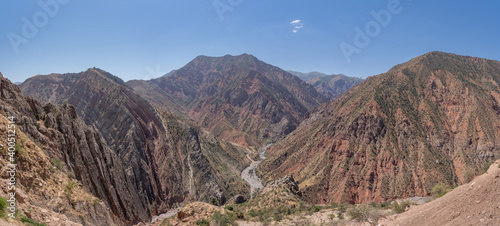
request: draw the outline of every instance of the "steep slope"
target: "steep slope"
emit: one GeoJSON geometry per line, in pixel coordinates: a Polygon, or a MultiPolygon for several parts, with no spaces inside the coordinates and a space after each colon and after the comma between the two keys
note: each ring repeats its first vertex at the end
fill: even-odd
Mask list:
{"type": "Polygon", "coordinates": [[[232,194],[245,187],[226,187],[226,181],[233,180],[235,184],[243,183],[238,177],[239,170],[249,163],[242,150],[229,145],[221,147],[216,139],[208,143],[217,146],[212,151],[221,150],[229,152],[236,151],[221,162],[212,163],[207,149],[200,140],[205,136],[191,126],[187,125],[179,129],[179,133],[174,133],[168,129],[170,125],[161,114],[144,99],[137,95],[120,79],[102,70],[94,68],[81,73],[73,74],[57,74],[38,76],[29,79],[20,86],[24,93],[41,99],[58,103],[66,102],[75,106],[77,114],[89,125],[98,129],[102,134],[106,142],[117,154],[119,158],[123,163],[127,179],[133,189],[137,190],[139,206],[125,206],[140,213],[140,221],[147,221],[151,215],[155,215],[166,210],[176,203],[195,200],[200,201],[207,201],[212,197],[216,197],[220,203],[225,201],[225,193],[232,194]],[[226,174],[222,175],[215,166],[221,165],[225,167],[230,162],[235,164],[226,174]]]}
{"type": "Polygon", "coordinates": [[[359,203],[373,201],[378,202],[403,197],[428,195],[433,185],[439,182],[457,184],[470,180],[474,173],[491,159],[500,156],[500,62],[439,52],[431,52],[405,63],[394,67],[386,73],[368,78],[364,82],[350,90],[340,98],[309,113],[299,128],[270,150],[268,159],[262,163],[258,171],[268,179],[277,178],[285,174],[293,174],[300,183],[300,187],[306,199],[312,202],[344,202],[359,203]]]}
{"type": "Polygon", "coordinates": [[[469,183],[458,187],[438,199],[428,203],[410,208],[410,210],[402,214],[391,216],[381,221],[381,225],[476,225],[500,225],[500,161],[496,161],[489,169],[486,173],[476,178],[469,183]]]}
{"type": "Polygon", "coordinates": [[[315,91],[313,87],[307,84],[296,77],[276,67],[267,64],[250,55],[244,54],[239,56],[210,57],[202,56],[196,58],[185,66],[170,75],[148,81],[132,81],[126,82],[139,94],[161,109],[173,112],[179,108],[199,125],[221,138],[246,146],[260,146],[265,143],[279,138],[295,129],[306,112],[327,99],[315,91]]]}
{"type": "MultiPolygon", "coordinates": [[[[38,221],[49,222],[53,225],[75,223],[97,225],[121,225],[132,222],[137,215],[136,209],[125,209],[124,205],[138,205],[134,201],[137,191],[129,189],[121,164],[116,155],[105,143],[100,133],[86,126],[76,115],[75,109],[71,106],[66,104],[62,106],[50,104],[43,104],[32,98],[23,96],[20,89],[6,78],[0,78],[0,127],[2,140],[7,141],[8,133],[15,134],[17,173],[16,196],[18,204],[18,209],[21,213],[38,221]],[[13,124],[9,124],[8,117],[14,117],[13,124]]],[[[9,155],[7,151],[7,146],[2,145],[0,163],[2,169],[12,168],[8,164],[9,155]]],[[[11,179],[5,176],[1,183],[6,185],[1,187],[4,194],[8,194],[6,183],[11,179]]]]}

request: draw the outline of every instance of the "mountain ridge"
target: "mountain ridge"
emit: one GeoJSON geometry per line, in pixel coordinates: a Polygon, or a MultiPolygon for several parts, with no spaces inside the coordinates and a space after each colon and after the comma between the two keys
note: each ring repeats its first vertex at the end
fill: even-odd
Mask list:
{"type": "Polygon", "coordinates": [[[438,52],[431,52],[394,67],[384,74],[369,77],[362,83],[346,92],[343,96],[334,101],[323,105],[308,113],[307,117],[295,131],[268,152],[270,157],[259,166],[259,173],[269,179],[281,177],[284,173],[292,173],[300,182],[301,190],[313,202],[349,202],[354,203],[374,201],[379,202],[403,197],[428,195],[433,185],[439,181],[451,184],[458,184],[468,180],[472,173],[500,153],[500,145],[497,141],[500,134],[498,125],[500,112],[498,106],[500,102],[500,62],[478,58],[438,52]]]}

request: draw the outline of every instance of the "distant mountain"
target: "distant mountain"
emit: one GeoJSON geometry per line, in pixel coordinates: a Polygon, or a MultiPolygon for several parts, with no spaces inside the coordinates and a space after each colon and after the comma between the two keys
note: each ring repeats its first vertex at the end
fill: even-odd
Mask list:
{"type": "Polygon", "coordinates": [[[229,141],[246,146],[259,146],[280,138],[294,130],[300,122],[307,111],[327,100],[324,96],[320,94],[310,85],[291,74],[271,65],[267,64],[248,54],[237,56],[231,56],[215,57],[199,56],[182,68],[177,70],[171,75],[147,81],[136,80],[127,82],[136,92],[162,110],[173,112],[188,118],[193,119],[196,123],[215,135],[229,141]]]}
{"type": "Polygon", "coordinates": [[[120,181],[119,184],[125,184],[136,191],[137,196],[129,196],[133,201],[123,202],[117,214],[121,218],[133,223],[149,221],[150,217],[171,208],[175,203],[194,201],[208,201],[214,197],[221,203],[225,202],[225,197],[240,194],[247,194],[249,187],[239,176],[239,172],[250,163],[245,151],[226,142],[217,139],[190,122],[171,114],[154,108],[149,102],[138,95],[119,78],[97,68],[92,68],[80,73],[41,75],[29,79],[19,86],[25,94],[54,103],[67,103],[75,106],[75,112],[90,126],[97,129],[102,135],[105,141],[123,163],[123,171],[128,182],[120,181]]]}
{"type": "Polygon", "coordinates": [[[307,82],[311,80],[316,78],[328,76],[328,74],[326,74],[319,72],[313,72],[305,73],[289,70],[287,71],[289,73],[294,75],[298,77],[304,81],[307,82]]]}
{"type": "Polygon", "coordinates": [[[317,91],[330,99],[337,97],[342,94],[348,90],[352,87],[362,82],[364,80],[360,78],[346,76],[342,74],[337,74],[329,75],[318,72],[303,73],[299,72],[291,71],[287,71],[297,76],[308,83],[314,86],[317,91]]]}
{"type": "Polygon", "coordinates": [[[311,80],[306,83],[313,85],[318,92],[332,99],[344,93],[351,88],[364,80],[360,78],[350,77],[340,74],[336,75],[330,75],[322,77],[318,77],[311,80]]]}
{"type": "Polygon", "coordinates": [[[429,195],[432,187],[438,183],[454,185],[468,181],[489,161],[500,156],[500,62],[496,61],[439,52],[431,52],[394,67],[386,73],[368,78],[362,83],[348,91],[338,99],[328,104],[323,105],[308,113],[307,117],[296,130],[274,146],[268,152],[269,156],[258,168],[259,173],[269,180],[275,179],[287,174],[293,174],[296,179],[303,194],[309,202],[337,203],[341,202],[360,203],[373,201],[378,202],[404,197],[429,195]]]}

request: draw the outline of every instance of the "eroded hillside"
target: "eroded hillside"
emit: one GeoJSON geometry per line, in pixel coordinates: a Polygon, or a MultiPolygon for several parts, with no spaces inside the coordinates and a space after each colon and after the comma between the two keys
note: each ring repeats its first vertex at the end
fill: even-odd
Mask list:
{"type": "Polygon", "coordinates": [[[428,195],[432,187],[437,183],[459,184],[470,180],[476,171],[484,166],[487,162],[500,155],[500,86],[500,62],[439,52],[432,52],[395,67],[386,73],[370,77],[337,100],[322,106],[309,113],[298,129],[281,141],[269,151],[269,158],[261,164],[260,173],[268,179],[278,178],[285,174],[293,174],[300,183],[301,190],[310,202],[317,203],[345,202],[358,203],[373,201],[380,202],[397,198],[428,195]]]}

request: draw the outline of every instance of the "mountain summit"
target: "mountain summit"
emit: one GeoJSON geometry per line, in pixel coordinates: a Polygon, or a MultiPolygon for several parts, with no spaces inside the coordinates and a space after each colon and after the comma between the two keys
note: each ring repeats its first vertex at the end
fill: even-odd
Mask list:
{"type": "Polygon", "coordinates": [[[337,100],[313,110],[297,129],[269,151],[270,157],[263,162],[259,170],[268,179],[278,178],[286,174],[293,174],[300,183],[300,188],[305,196],[312,202],[347,202],[356,203],[373,201],[380,202],[403,197],[428,195],[432,187],[438,183],[457,184],[470,180],[480,168],[500,154],[500,62],[491,60],[438,52],[431,52],[394,67],[384,74],[370,77],[337,100]]]}
{"type": "Polygon", "coordinates": [[[161,109],[188,115],[191,119],[217,136],[245,146],[260,146],[264,143],[276,140],[293,131],[302,119],[305,113],[326,100],[324,96],[318,93],[314,88],[297,77],[277,67],[267,64],[248,54],[236,56],[227,55],[222,57],[215,57],[199,56],[180,69],[167,76],[147,81],[130,81],[126,83],[143,97],[161,109]]]}

